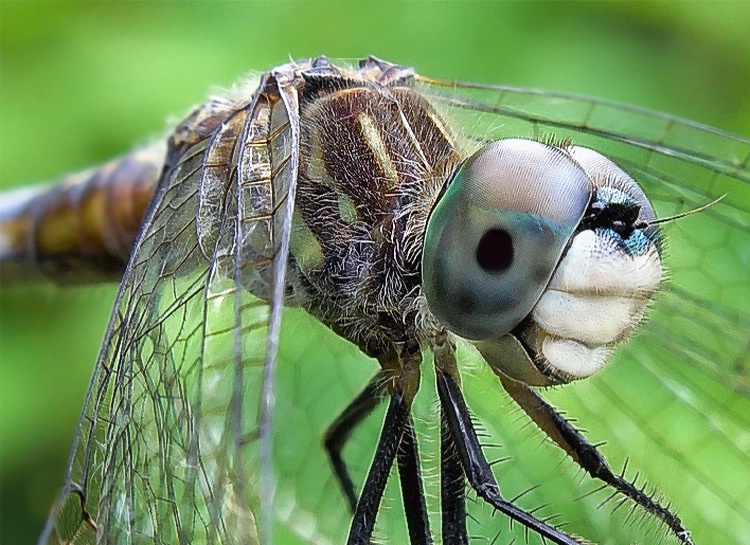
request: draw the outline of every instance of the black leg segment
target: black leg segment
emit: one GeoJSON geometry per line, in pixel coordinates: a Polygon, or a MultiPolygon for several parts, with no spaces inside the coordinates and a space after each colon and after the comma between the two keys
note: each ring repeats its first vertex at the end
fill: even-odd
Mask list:
{"type": "Polygon", "coordinates": [[[397,456],[397,460],[405,515],[409,532],[411,545],[433,545],[429,524],[429,520],[420,471],[420,466],[416,436],[411,417],[409,417],[402,437],[397,456]]]}
{"type": "Polygon", "coordinates": [[[603,456],[583,435],[540,395],[528,386],[500,376],[502,385],[514,400],[545,433],[566,452],[578,465],[592,476],[599,479],[636,503],[649,513],[664,522],[681,542],[687,545],[693,545],[688,530],[684,527],[679,517],[632,483],[613,473],[603,456]]]}
{"type": "Polygon", "coordinates": [[[355,511],[347,542],[347,545],[369,545],[374,528],[377,514],[388,477],[399,447],[404,431],[409,419],[409,408],[403,396],[399,391],[392,395],[372,464],[355,511]]]}
{"type": "Polygon", "coordinates": [[[436,372],[439,397],[446,424],[454,443],[464,472],[470,485],[482,499],[504,514],[521,523],[524,527],[551,542],[560,545],[579,545],[579,541],[542,521],[512,503],[505,500],[500,493],[499,487],[484,456],[470,418],[469,412],[459,387],[453,378],[438,368],[436,372]]]}
{"type": "Polygon", "coordinates": [[[445,410],[441,408],[441,497],[442,531],[443,543],[447,545],[468,545],[468,537],[466,523],[466,516],[465,477],[458,453],[446,420],[445,410]]]}
{"type": "Polygon", "coordinates": [[[354,513],[357,505],[357,499],[354,485],[342,456],[344,446],[354,430],[378,405],[382,401],[383,387],[382,373],[378,373],[370,381],[364,389],[344,410],[327,430],[324,439],[324,447],[328,454],[336,478],[346,499],[352,513],[354,513]]]}

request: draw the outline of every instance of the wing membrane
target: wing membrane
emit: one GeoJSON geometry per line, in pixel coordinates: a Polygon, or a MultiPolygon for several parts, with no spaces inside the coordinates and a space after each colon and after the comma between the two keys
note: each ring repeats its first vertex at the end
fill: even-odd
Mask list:
{"type": "MultiPolygon", "coordinates": [[[[282,306],[268,286],[275,274],[278,259],[285,263],[281,242],[289,233],[290,216],[284,205],[295,185],[287,179],[291,145],[272,148],[271,134],[288,141],[289,120],[278,98],[259,92],[251,103],[234,112],[225,104],[227,123],[205,134],[195,131],[173,138],[168,166],[129,264],[88,394],[57,517],[51,522],[45,539],[67,543],[87,543],[100,542],[121,544],[258,543],[258,401],[268,396],[260,388],[270,335],[268,321],[282,306]]],[[[200,113],[186,125],[199,126],[200,113]]]]}

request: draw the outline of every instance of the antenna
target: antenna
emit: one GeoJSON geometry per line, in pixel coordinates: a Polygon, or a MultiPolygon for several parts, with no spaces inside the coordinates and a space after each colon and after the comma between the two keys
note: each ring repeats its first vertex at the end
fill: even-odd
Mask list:
{"type": "Polygon", "coordinates": [[[642,222],[636,225],[635,228],[641,229],[646,227],[665,223],[686,217],[705,210],[723,200],[727,195],[726,193],[706,204],[692,210],[686,212],[663,218],[658,218],[649,222],[642,222]]]}

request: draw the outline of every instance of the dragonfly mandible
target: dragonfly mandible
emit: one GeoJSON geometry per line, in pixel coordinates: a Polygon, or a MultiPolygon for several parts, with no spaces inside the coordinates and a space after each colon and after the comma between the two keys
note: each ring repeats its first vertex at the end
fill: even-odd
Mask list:
{"type": "MultiPolygon", "coordinates": [[[[371,539],[432,543],[436,518],[443,544],[468,543],[475,505],[466,496],[467,485],[491,511],[501,511],[524,534],[567,545],[583,539],[523,503],[535,494],[504,493],[503,468],[494,472],[484,452],[493,446],[478,433],[468,408],[482,399],[464,399],[456,349],[480,353],[509,396],[575,464],[605,484],[604,503],[628,504],[638,522],[625,527],[651,526],[685,544],[702,531],[702,519],[693,526],[633,476],[611,469],[597,449],[532,387],[552,387],[594,374],[637,326],[661,279],[662,244],[651,202],[663,216],[695,208],[726,192],[724,201],[690,219],[693,228],[671,229],[664,260],[674,279],[656,298],[650,323],[617,354],[618,366],[633,366],[644,376],[643,390],[619,392],[612,377],[586,380],[613,399],[627,418],[658,442],[669,441],[668,431],[649,421],[674,405],[704,428],[695,430],[727,455],[733,479],[715,478],[677,444],[672,452],[700,491],[720,497],[724,536],[739,542],[750,527],[747,505],[749,402],[743,382],[749,344],[748,268],[740,265],[748,249],[749,140],[652,112],[551,93],[429,80],[410,69],[370,58],[353,71],[322,58],[285,65],[266,73],[258,84],[206,102],[179,124],[166,143],[135,152],[104,167],[65,180],[54,189],[6,195],[1,208],[3,276],[28,278],[31,270],[62,280],[85,281],[124,278],[84,407],[61,497],[42,536],[42,543],[268,543],[281,525],[302,542],[370,543],[371,539]],[[304,418],[304,408],[277,384],[291,365],[276,365],[287,340],[302,335],[310,315],[378,362],[379,369],[327,429],[316,454],[284,439],[282,407],[291,404],[294,418],[304,418]],[[360,423],[386,399],[387,412],[365,483],[356,487],[343,448],[360,423]],[[419,420],[411,415],[418,391],[428,376],[435,381],[440,411],[432,431],[441,438],[433,462],[439,477],[421,474],[419,420]],[[301,468],[314,456],[324,461],[326,449],[341,496],[315,505],[304,503],[314,493],[285,476],[277,461],[286,457],[301,468]],[[400,482],[406,537],[393,537],[382,526],[381,500],[388,482],[400,482]],[[347,505],[353,513],[345,534],[321,521],[347,505]],[[709,412],[734,392],[731,423],[709,412]],[[517,182],[495,194],[492,189],[507,177],[517,182]],[[586,299],[603,294],[609,305],[599,307],[586,299]],[[433,369],[425,369],[423,351],[432,352],[433,369]],[[629,255],[626,268],[608,255],[629,255]],[[656,377],[661,397],[648,399],[656,377]]],[[[516,535],[489,518],[481,522],[489,540],[516,535]]],[[[616,543],[628,538],[613,525],[595,540],[616,543]]],[[[578,392],[583,404],[596,403],[592,389],[578,392]]]]}

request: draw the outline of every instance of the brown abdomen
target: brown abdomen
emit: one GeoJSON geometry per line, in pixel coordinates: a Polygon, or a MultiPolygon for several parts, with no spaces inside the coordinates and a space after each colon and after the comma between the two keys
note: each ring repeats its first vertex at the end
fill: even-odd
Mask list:
{"type": "Polygon", "coordinates": [[[164,145],[137,151],[92,170],[67,177],[51,187],[18,190],[0,196],[0,284],[31,282],[46,278],[62,283],[86,283],[110,281],[119,281],[125,269],[139,229],[153,195],[164,164],[164,145]]]}

